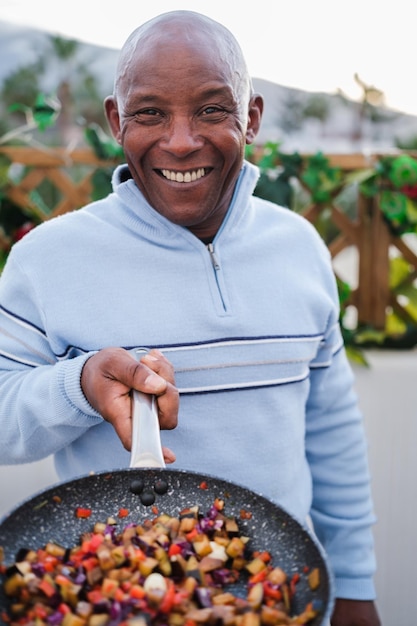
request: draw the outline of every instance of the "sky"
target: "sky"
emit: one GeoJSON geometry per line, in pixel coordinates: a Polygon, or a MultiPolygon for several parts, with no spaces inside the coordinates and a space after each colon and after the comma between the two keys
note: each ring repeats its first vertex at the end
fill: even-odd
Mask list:
{"type": "Polygon", "coordinates": [[[385,94],[385,104],[391,108],[417,116],[417,91],[415,83],[416,33],[414,9],[415,0],[397,0],[390,2],[379,0],[285,0],[253,0],[249,4],[239,0],[212,0],[208,2],[176,0],[109,0],[0,0],[0,20],[43,29],[52,33],[108,47],[119,49],[133,29],[141,23],[163,12],[178,9],[187,9],[201,12],[221,22],[232,31],[240,43],[246,57],[251,75],[286,86],[312,91],[335,93],[340,90],[348,97],[359,101],[363,92],[354,79],[355,72],[366,85],[375,87],[385,94]]]}

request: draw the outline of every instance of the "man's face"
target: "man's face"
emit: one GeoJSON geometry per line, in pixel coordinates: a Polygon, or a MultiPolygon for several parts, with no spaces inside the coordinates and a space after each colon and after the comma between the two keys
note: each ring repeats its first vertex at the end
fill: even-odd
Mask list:
{"type": "Polygon", "coordinates": [[[213,236],[217,231],[227,211],[244,156],[245,144],[253,139],[256,134],[260,116],[257,106],[249,108],[248,97],[227,61],[221,62],[217,48],[212,42],[203,37],[186,41],[171,34],[144,41],[135,52],[130,61],[128,70],[121,81],[117,101],[110,97],[106,102],[106,110],[113,133],[122,146],[132,175],[137,185],[153,208],[172,222],[188,228],[201,238],[213,236]]]}

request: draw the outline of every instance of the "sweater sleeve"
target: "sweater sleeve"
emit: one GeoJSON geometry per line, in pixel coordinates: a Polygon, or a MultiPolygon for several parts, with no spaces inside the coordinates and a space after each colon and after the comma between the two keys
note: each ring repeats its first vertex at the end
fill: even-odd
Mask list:
{"type": "Polygon", "coordinates": [[[307,409],[306,440],[306,452],[313,478],[313,500],[311,516],[316,534],[326,549],[335,577],[336,597],[367,600],[375,598],[373,575],[376,567],[373,545],[372,526],[375,521],[371,496],[367,451],[367,444],[363,421],[354,387],[353,374],[345,352],[338,320],[338,305],[336,289],[333,285],[335,303],[333,317],[329,321],[328,329],[321,348],[311,368],[311,387],[307,409]]]}
{"type": "Polygon", "coordinates": [[[103,420],[90,405],[81,390],[80,379],[83,364],[91,354],[83,354],[72,359],[61,360],[55,355],[46,331],[42,311],[33,288],[11,253],[0,280],[0,426],[2,434],[0,441],[0,464],[11,464],[32,462],[50,455],[75,440],[91,426],[103,420]]]}

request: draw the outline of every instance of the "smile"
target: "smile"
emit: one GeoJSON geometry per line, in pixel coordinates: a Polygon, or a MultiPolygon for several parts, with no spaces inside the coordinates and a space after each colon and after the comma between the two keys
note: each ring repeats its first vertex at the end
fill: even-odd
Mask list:
{"type": "Polygon", "coordinates": [[[180,183],[188,183],[193,182],[205,176],[207,172],[205,168],[198,168],[200,169],[183,172],[178,172],[165,169],[160,170],[161,174],[168,180],[180,183]]]}

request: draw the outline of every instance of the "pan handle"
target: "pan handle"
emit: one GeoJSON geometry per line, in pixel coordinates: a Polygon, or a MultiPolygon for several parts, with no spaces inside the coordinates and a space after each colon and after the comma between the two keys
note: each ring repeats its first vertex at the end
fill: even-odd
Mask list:
{"type": "MultiPolygon", "coordinates": [[[[155,467],[166,468],[162,450],[156,400],[156,397],[133,390],[132,399],[132,447],[131,452],[130,467],[155,467]]],[[[136,359],[140,358],[146,350],[136,350],[136,359]]]]}

